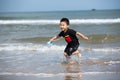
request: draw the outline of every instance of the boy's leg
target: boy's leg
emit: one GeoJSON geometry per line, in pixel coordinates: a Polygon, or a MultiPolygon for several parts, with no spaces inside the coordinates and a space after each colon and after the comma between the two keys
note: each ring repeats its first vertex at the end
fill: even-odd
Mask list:
{"type": "Polygon", "coordinates": [[[73,52],[73,55],[77,54],[79,63],[82,62],[80,60],[81,54],[79,50],[75,50],[77,51],[73,52]]]}
{"type": "Polygon", "coordinates": [[[70,51],[70,47],[71,46],[67,45],[64,51],[64,56],[66,57],[66,61],[69,62],[71,58],[70,55],[71,57],[70,51]]]}
{"type": "Polygon", "coordinates": [[[72,58],[65,52],[64,51],[64,56],[65,56],[67,61],[68,61],[72,58]]]}
{"type": "Polygon", "coordinates": [[[65,52],[64,51],[64,55],[67,59],[69,57],[67,53],[65,52]]]}
{"type": "Polygon", "coordinates": [[[75,50],[77,51],[73,52],[73,55],[77,54],[79,59],[81,56],[81,54],[79,50],[75,50]]]}

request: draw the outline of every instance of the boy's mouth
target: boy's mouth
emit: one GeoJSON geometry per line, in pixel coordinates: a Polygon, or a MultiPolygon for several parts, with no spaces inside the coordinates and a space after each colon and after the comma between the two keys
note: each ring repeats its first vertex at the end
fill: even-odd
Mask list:
{"type": "Polygon", "coordinates": [[[66,32],[67,30],[68,29],[61,28],[62,31],[66,32]]]}
{"type": "Polygon", "coordinates": [[[62,28],[60,29],[63,31],[66,29],[62,28]]]}

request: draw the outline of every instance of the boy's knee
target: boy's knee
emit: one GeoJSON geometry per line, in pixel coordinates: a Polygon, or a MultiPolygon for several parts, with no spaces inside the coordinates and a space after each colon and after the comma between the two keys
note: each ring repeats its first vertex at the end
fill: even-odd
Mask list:
{"type": "Polygon", "coordinates": [[[74,55],[79,53],[81,53],[77,50],[72,53],[74,55]]]}
{"type": "Polygon", "coordinates": [[[64,51],[64,56],[67,58],[70,56],[65,52],[64,51]]]}
{"type": "Polygon", "coordinates": [[[63,55],[68,56],[66,52],[63,53],[65,54],[63,55]]]}

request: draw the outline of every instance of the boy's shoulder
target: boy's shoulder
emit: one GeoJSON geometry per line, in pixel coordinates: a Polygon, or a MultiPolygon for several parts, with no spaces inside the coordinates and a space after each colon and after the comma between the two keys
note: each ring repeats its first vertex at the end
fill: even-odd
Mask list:
{"type": "Polygon", "coordinates": [[[76,32],[76,30],[72,29],[68,29],[68,31],[72,32],[76,32]]]}

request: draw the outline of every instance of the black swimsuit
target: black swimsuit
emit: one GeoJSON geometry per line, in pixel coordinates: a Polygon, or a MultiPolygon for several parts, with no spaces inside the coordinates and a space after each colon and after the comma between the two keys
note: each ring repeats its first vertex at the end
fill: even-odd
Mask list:
{"type": "Polygon", "coordinates": [[[62,31],[60,32],[58,36],[60,36],[61,38],[61,36],[65,38],[66,42],[68,43],[64,51],[65,52],[70,56],[71,56],[73,52],[77,50],[79,46],[79,42],[77,36],[76,35],[76,31],[72,30],[73,29],[68,29],[66,32],[62,31]]]}

